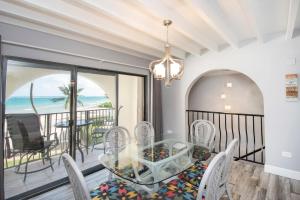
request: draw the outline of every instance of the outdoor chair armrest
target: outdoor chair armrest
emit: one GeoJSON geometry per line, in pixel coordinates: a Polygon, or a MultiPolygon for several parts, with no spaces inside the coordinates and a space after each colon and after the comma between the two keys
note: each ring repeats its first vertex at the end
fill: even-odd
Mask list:
{"type": "MultiPolygon", "coordinates": [[[[54,140],[51,141],[55,141],[55,145],[54,146],[58,145],[59,143],[58,137],[56,132],[52,133],[51,132],[48,136],[50,137],[52,135],[54,135],[54,140]]],[[[47,137],[47,136],[43,136],[43,137],[47,137]]]]}

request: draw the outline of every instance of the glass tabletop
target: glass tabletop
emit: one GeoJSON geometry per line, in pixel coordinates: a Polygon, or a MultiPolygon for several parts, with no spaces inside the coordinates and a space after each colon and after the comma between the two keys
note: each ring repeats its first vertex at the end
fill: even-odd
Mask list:
{"type": "Polygon", "coordinates": [[[99,157],[100,162],[104,165],[104,167],[116,175],[131,182],[142,185],[153,185],[170,178],[179,174],[194,164],[197,160],[206,160],[210,157],[210,153],[207,148],[195,145],[191,143],[182,141],[178,139],[166,139],[147,146],[141,146],[132,143],[122,148],[115,152],[107,151],[99,157]]]}

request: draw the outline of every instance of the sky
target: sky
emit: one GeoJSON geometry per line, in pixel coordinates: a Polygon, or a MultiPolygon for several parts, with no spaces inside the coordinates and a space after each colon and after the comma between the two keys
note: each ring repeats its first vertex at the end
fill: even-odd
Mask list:
{"type": "MultiPolygon", "coordinates": [[[[34,87],[33,92],[34,96],[63,96],[62,92],[58,89],[59,86],[68,85],[70,81],[70,76],[66,74],[57,74],[53,75],[50,75],[39,78],[33,81],[34,85],[34,87]]],[[[96,84],[92,81],[79,75],[78,78],[78,88],[84,88],[82,92],[80,92],[81,97],[82,96],[103,96],[106,94],[105,93],[102,88],[101,88],[96,84]]],[[[30,83],[27,83],[22,87],[15,91],[12,96],[29,96],[30,92],[30,83]]]]}

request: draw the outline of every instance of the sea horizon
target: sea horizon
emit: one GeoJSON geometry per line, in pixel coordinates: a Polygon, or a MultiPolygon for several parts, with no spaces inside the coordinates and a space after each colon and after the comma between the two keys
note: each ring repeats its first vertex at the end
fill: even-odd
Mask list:
{"type": "MultiPolygon", "coordinates": [[[[63,100],[59,101],[55,101],[52,99],[63,98],[66,96],[35,96],[33,99],[34,104],[39,114],[54,113],[64,112],[68,112],[70,110],[65,109],[65,105],[64,107],[65,101],[63,100]]],[[[5,103],[5,112],[6,114],[13,113],[30,113],[34,112],[30,102],[30,97],[28,96],[14,96],[12,97],[7,99],[5,103]]],[[[79,104],[78,103],[78,108],[81,109],[86,109],[99,106],[102,103],[109,101],[109,99],[105,96],[78,96],[78,100],[82,101],[83,106],[79,104]]]]}

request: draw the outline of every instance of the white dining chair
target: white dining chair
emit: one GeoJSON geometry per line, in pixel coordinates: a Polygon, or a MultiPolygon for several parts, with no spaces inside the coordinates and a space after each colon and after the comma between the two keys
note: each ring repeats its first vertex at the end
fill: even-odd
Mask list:
{"type": "Polygon", "coordinates": [[[168,199],[169,196],[172,196],[172,199],[179,199],[202,200],[203,198],[206,200],[219,200],[219,188],[222,177],[222,173],[225,163],[226,156],[224,152],[221,152],[214,157],[204,174],[199,187],[196,187],[189,183],[180,179],[174,179],[164,185],[160,188],[158,192],[152,194],[150,199],[168,199]]]}
{"type": "Polygon", "coordinates": [[[224,169],[222,173],[222,178],[220,186],[219,194],[219,198],[220,198],[226,193],[229,199],[232,200],[232,196],[230,191],[229,188],[229,182],[228,182],[230,170],[231,167],[234,159],[234,155],[235,151],[239,144],[237,139],[234,139],[228,146],[225,151],[226,157],[224,169]]]}
{"type": "MultiPolygon", "coordinates": [[[[234,156],[234,153],[238,145],[238,140],[234,139],[228,146],[225,152],[226,158],[224,168],[222,172],[222,178],[220,184],[220,188],[218,192],[218,195],[220,199],[225,193],[226,193],[229,199],[232,200],[232,196],[229,187],[228,179],[234,156]]],[[[207,163],[202,162],[198,160],[195,164],[183,172],[178,176],[179,178],[192,184],[193,186],[198,187],[200,184],[202,180],[203,174],[207,172],[206,171],[208,168],[207,163]]]]}
{"type": "Polygon", "coordinates": [[[224,152],[220,152],[222,153],[217,154],[210,163],[202,178],[198,191],[197,200],[202,200],[202,197],[205,197],[205,200],[219,200],[219,196],[218,196],[220,188],[220,183],[222,179],[222,173],[225,165],[226,155],[224,152]]]}
{"type": "Polygon", "coordinates": [[[134,129],[134,133],[137,144],[143,146],[147,146],[154,143],[154,130],[153,125],[149,122],[145,121],[141,121],[136,125],[134,129]]]}
{"type": "MultiPolygon", "coordinates": [[[[114,162],[117,162],[118,158],[118,154],[123,150],[131,143],[131,139],[129,133],[129,132],[126,128],[119,126],[114,126],[105,132],[104,135],[103,140],[104,138],[104,154],[109,154],[113,155],[114,160],[115,158],[114,162]]],[[[112,179],[114,175],[112,172],[109,172],[109,180],[113,180],[112,179]]]]}
{"type": "Polygon", "coordinates": [[[72,157],[68,154],[64,153],[62,157],[71,185],[73,192],[75,200],[88,200],[93,199],[91,200],[108,199],[142,199],[142,195],[133,188],[126,183],[126,182],[119,179],[115,179],[102,183],[92,191],[89,191],[87,185],[83,176],[72,157]],[[118,192],[121,188],[122,192],[118,192]]]}
{"type": "Polygon", "coordinates": [[[207,120],[197,120],[193,121],[190,127],[190,134],[189,141],[197,145],[207,148],[211,151],[213,150],[214,146],[215,131],[215,127],[213,123],[207,120]]]}
{"type": "Polygon", "coordinates": [[[129,133],[129,131],[125,128],[120,126],[116,126],[111,128],[105,132],[103,137],[104,141],[104,153],[110,153],[112,154],[117,153],[121,151],[126,148],[126,146],[130,144],[131,143],[131,139],[129,133]]]}
{"type": "Polygon", "coordinates": [[[75,200],[89,200],[90,198],[90,194],[86,183],[82,174],[78,168],[75,162],[69,154],[65,153],[62,155],[62,159],[69,178],[70,182],[73,192],[75,200]]]}

